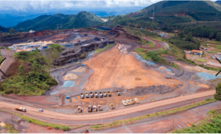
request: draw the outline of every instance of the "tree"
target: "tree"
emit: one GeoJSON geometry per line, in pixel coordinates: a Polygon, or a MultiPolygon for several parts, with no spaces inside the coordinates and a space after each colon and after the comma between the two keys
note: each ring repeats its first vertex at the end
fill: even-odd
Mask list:
{"type": "Polygon", "coordinates": [[[209,38],[210,40],[214,38],[214,33],[212,31],[209,36],[209,38]]]}
{"type": "Polygon", "coordinates": [[[9,32],[11,33],[9,34],[14,34],[15,32],[15,31],[12,27],[9,32]]]}
{"type": "Polygon", "coordinates": [[[180,38],[184,38],[184,33],[182,32],[178,32],[178,35],[180,38]]]}
{"type": "Polygon", "coordinates": [[[216,92],[214,96],[215,99],[217,100],[221,100],[221,83],[219,83],[216,87],[216,92]]]}
{"type": "Polygon", "coordinates": [[[192,33],[190,32],[189,32],[186,37],[185,40],[188,41],[193,41],[192,33]]]}
{"type": "Polygon", "coordinates": [[[221,41],[221,32],[218,32],[216,35],[216,39],[217,41],[221,41]]]}

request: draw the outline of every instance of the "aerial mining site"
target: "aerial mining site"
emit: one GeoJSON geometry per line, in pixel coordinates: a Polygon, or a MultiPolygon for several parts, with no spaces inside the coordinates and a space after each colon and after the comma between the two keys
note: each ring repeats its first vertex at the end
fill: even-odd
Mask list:
{"type": "MultiPolygon", "coordinates": [[[[147,36],[141,36],[144,40],[153,42],[152,47],[146,45],[144,46],[139,43],[140,39],[130,34],[121,26],[117,26],[112,29],[104,30],[93,30],[77,29],[52,31],[55,33],[37,32],[23,36],[23,39],[12,41],[6,44],[13,51],[2,50],[2,54],[8,58],[3,63],[1,68],[8,76],[12,72],[13,68],[17,64],[13,62],[13,54],[24,51],[30,52],[37,49],[44,55],[50,44],[59,44],[64,47],[59,57],[52,62],[53,66],[48,70],[51,76],[57,81],[57,85],[53,86],[42,95],[36,96],[10,94],[0,97],[1,101],[8,101],[15,105],[4,105],[9,109],[22,104],[30,114],[30,118],[36,116],[37,118],[56,123],[56,122],[74,125],[85,124],[81,115],[88,116],[87,123],[99,123],[101,120],[96,118],[96,114],[100,118],[107,118],[101,122],[110,122],[119,119],[125,119],[142,115],[142,113],[133,114],[146,109],[149,109],[143,105],[153,104],[153,102],[165,105],[161,108],[155,105],[155,110],[148,111],[149,113],[161,110],[166,110],[202,100],[212,95],[214,91],[209,90],[213,87],[212,80],[217,79],[212,76],[217,72],[207,70],[201,67],[187,64],[176,60],[167,55],[163,55],[167,61],[176,63],[180,68],[176,68],[148,60],[143,59],[135,50],[140,48],[144,48],[149,51],[170,50],[169,44],[154,39],[147,36]],[[177,101],[170,101],[175,104],[164,103],[164,100],[171,99],[175,99],[182,100],[183,96],[189,96],[193,95],[188,101],[180,103],[177,101]],[[198,97],[194,95],[207,90],[210,92],[198,97]],[[33,108],[40,110],[37,111],[45,113],[36,113],[33,108]],[[125,110],[119,114],[118,110],[125,110]],[[48,117],[49,112],[53,117],[48,117]],[[65,115],[73,115],[70,118],[65,115]],[[75,120],[77,121],[71,122],[68,120],[75,120]],[[135,108],[130,110],[127,108],[135,108]],[[202,75],[203,72],[207,75],[202,75]],[[125,113],[127,110],[128,114],[125,113]]],[[[18,107],[15,107],[19,110],[25,110],[18,107]]],[[[5,76],[1,74],[3,81],[5,76]]]]}
{"type": "MultiPolygon", "coordinates": [[[[207,90],[211,88],[211,83],[198,76],[196,67],[180,62],[180,69],[176,69],[172,67],[145,60],[133,50],[142,46],[138,43],[139,39],[135,36],[128,34],[121,26],[116,26],[115,28],[103,31],[87,30],[73,30],[61,31],[50,36],[37,37],[30,39],[25,39],[30,43],[23,43],[18,41],[12,46],[13,52],[32,50],[26,47],[38,45],[42,53],[44,53],[45,46],[51,43],[57,43],[64,46],[65,50],[60,53],[60,57],[54,60],[54,67],[49,70],[50,74],[58,83],[57,85],[52,87],[43,96],[23,96],[12,94],[8,95],[9,98],[12,98],[30,105],[57,112],[72,114],[88,114],[93,113],[93,108],[97,108],[96,112],[104,112],[142,104],[179,96],[193,94],[202,90],[207,90]]],[[[149,50],[165,49],[169,49],[169,44],[145,37],[142,37],[145,39],[154,42],[155,47],[149,50]]],[[[198,67],[199,71],[203,70],[199,67],[198,67]]]]}

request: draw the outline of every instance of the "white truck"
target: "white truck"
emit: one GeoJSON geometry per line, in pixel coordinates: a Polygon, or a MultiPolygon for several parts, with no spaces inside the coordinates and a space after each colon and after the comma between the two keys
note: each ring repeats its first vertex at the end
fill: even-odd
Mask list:
{"type": "Polygon", "coordinates": [[[18,106],[14,109],[18,111],[26,112],[26,108],[22,107],[18,107],[18,106]]]}

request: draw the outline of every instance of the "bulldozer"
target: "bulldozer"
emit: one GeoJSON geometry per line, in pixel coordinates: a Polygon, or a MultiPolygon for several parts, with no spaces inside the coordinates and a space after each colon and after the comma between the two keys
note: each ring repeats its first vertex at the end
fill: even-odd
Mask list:
{"type": "Polygon", "coordinates": [[[112,102],[110,105],[111,110],[112,109],[116,109],[115,108],[112,102]]]}
{"type": "Polygon", "coordinates": [[[107,93],[105,91],[104,93],[104,97],[107,97],[107,93]]]}
{"type": "Polygon", "coordinates": [[[103,95],[101,91],[100,94],[100,98],[103,98],[103,95]]]}
{"type": "Polygon", "coordinates": [[[81,106],[78,106],[78,113],[82,113],[82,109],[81,106]]]}
{"type": "Polygon", "coordinates": [[[95,92],[95,97],[98,98],[99,96],[97,92],[95,92]]]}
{"type": "Polygon", "coordinates": [[[93,112],[97,112],[97,110],[96,106],[93,106],[93,112]]]}
{"type": "Polygon", "coordinates": [[[82,92],[80,97],[82,98],[80,99],[84,99],[84,94],[82,92]]]}
{"type": "Polygon", "coordinates": [[[89,94],[87,92],[85,95],[86,98],[89,98],[89,94]]]}
{"type": "Polygon", "coordinates": [[[90,97],[93,98],[94,96],[93,92],[90,92],[90,97]]]}
{"type": "Polygon", "coordinates": [[[102,111],[101,105],[98,105],[98,111],[102,111]]]}
{"type": "Polygon", "coordinates": [[[88,107],[88,112],[92,112],[92,106],[90,104],[88,107]]]}
{"type": "Polygon", "coordinates": [[[111,97],[111,94],[109,90],[108,92],[108,96],[111,97]]]}

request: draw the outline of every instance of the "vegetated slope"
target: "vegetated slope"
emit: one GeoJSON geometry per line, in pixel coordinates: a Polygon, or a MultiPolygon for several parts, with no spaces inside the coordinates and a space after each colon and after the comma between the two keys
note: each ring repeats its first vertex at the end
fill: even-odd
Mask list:
{"type": "Polygon", "coordinates": [[[0,33],[3,32],[9,32],[9,28],[7,28],[0,26],[0,33]]]}
{"type": "Polygon", "coordinates": [[[55,44],[48,46],[52,48],[46,50],[46,52],[43,57],[43,54],[37,50],[31,52],[27,52],[23,51],[18,53],[15,53],[14,56],[15,60],[6,72],[7,77],[0,85],[0,94],[8,94],[12,93],[20,95],[41,95],[45,93],[50,87],[56,85],[57,81],[50,76],[46,69],[50,66],[53,59],[57,58],[62,50],[63,50],[61,45],[56,44],[55,44]]]}
{"type": "Polygon", "coordinates": [[[151,16],[152,18],[153,10],[156,18],[158,17],[156,16],[175,16],[176,14],[179,16],[185,15],[186,14],[192,17],[197,20],[204,21],[213,21],[217,19],[221,19],[221,6],[211,1],[162,1],[147,7],[141,10],[135,15],[132,17],[147,16],[151,16]]]}
{"type": "Polygon", "coordinates": [[[76,15],[66,15],[62,14],[48,15],[43,15],[38,17],[34,19],[19,23],[19,24],[14,27],[14,29],[22,31],[33,30],[39,31],[40,30],[45,30],[49,29],[51,30],[58,29],[62,29],[79,28],[84,27],[91,26],[99,24],[103,22],[99,17],[91,13],[85,11],[81,11],[83,12],[80,12],[76,15]]]}

